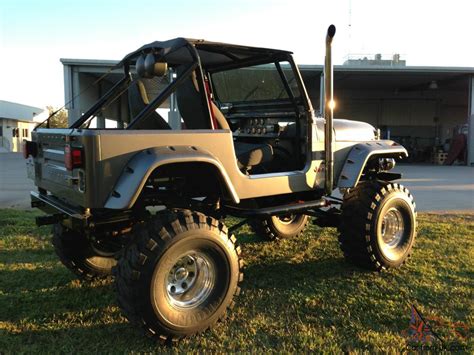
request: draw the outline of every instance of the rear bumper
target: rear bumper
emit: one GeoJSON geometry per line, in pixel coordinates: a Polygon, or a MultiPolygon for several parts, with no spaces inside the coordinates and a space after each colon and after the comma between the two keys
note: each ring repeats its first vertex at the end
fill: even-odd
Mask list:
{"type": "Polygon", "coordinates": [[[83,227],[88,224],[89,214],[84,213],[83,209],[72,206],[51,195],[48,195],[33,191],[31,191],[30,194],[32,207],[37,208],[48,214],[50,216],[45,216],[37,217],[36,222],[38,225],[42,225],[58,223],[60,222],[71,228],[83,227]]]}

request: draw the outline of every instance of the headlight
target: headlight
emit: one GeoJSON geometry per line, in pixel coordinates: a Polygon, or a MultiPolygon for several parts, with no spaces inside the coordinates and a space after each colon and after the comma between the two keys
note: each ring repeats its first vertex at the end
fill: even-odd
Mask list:
{"type": "Polygon", "coordinates": [[[395,159],[391,158],[379,158],[379,165],[380,171],[388,171],[394,168],[396,164],[395,159]]]}

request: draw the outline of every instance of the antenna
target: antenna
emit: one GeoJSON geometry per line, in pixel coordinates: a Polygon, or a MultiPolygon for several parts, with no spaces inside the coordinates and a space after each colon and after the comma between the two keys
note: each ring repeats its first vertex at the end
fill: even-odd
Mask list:
{"type": "Polygon", "coordinates": [[[348,17],[348,33],[349,39],[348,52],[350,55],[351,51],[352,35],[352,0],[349,0],[348,17]]]}

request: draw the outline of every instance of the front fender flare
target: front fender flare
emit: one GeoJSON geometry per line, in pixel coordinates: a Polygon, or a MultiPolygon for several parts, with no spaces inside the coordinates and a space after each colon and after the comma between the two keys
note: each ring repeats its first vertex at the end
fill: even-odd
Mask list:
{"type": "Polygon", "coordinates": [[[351,188],[356,186],[359,180],[369,158],[375,155],[383,157],[400,158],[404,158],[408,156],[408,152],[404,147],[393,141],[389,140],[381,140],[379,141],[373,141],[356,144],[349,153],[343,166],[338,180],[337,187],[342,188],[351,188]]]}
{"type": "Polygon", "coordinates": [[[167,147],[149,148],[138,153],[132,157],[125,167],[106,202],[104,207],[110,209],[129,209],[133,206],[141,192],[146,182],[154,170],[164,165],[168,164],[192,162],[199,162],[212,165],[219,171],[231,197],[235,203],[239,203],[240,200],[230,179],[220,161],[207,151],[198,147],[190,146],[174,146],[172,147],[167,147]]]}

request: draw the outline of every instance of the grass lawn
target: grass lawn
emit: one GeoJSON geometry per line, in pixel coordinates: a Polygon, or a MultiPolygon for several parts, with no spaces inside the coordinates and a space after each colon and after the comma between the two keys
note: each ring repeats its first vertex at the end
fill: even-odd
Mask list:
{"type": "MultiPolygon", "coordinates": [[[[266,351],[289,352],[318,351],[339,352],[343,351],[398,352],[407,345],[406,335],[411,315],[410,308],[413,303],[424,317],[430,319],[434,331],[448,344],[453,342],[466,346],[465,352],[472,351],[474,267],[474,216],[445,216],[420,214],[418,238],[410,261],[401,269],[380,274],[364,271],[347,264],[338,249],[335,229],[323,229],[313,226],[300,238],[275,242],[265,242],[251,234],[249,228],[242,228],[237,235],[243,249],[246,265],[242,294],[229,318],[211,331],[182,341],[173,349],[179,351],[266,351]],[[465,340],[454,332],[456,327],[465,340]]],[[[146,352],[168,350],[155,344],[127,323],[116,304],[111,280],[81,283],[58,261],[50,244],[50,228],[34,226],[35,211],[0,210],[0,352],[72,352],[146,352]]]]}

